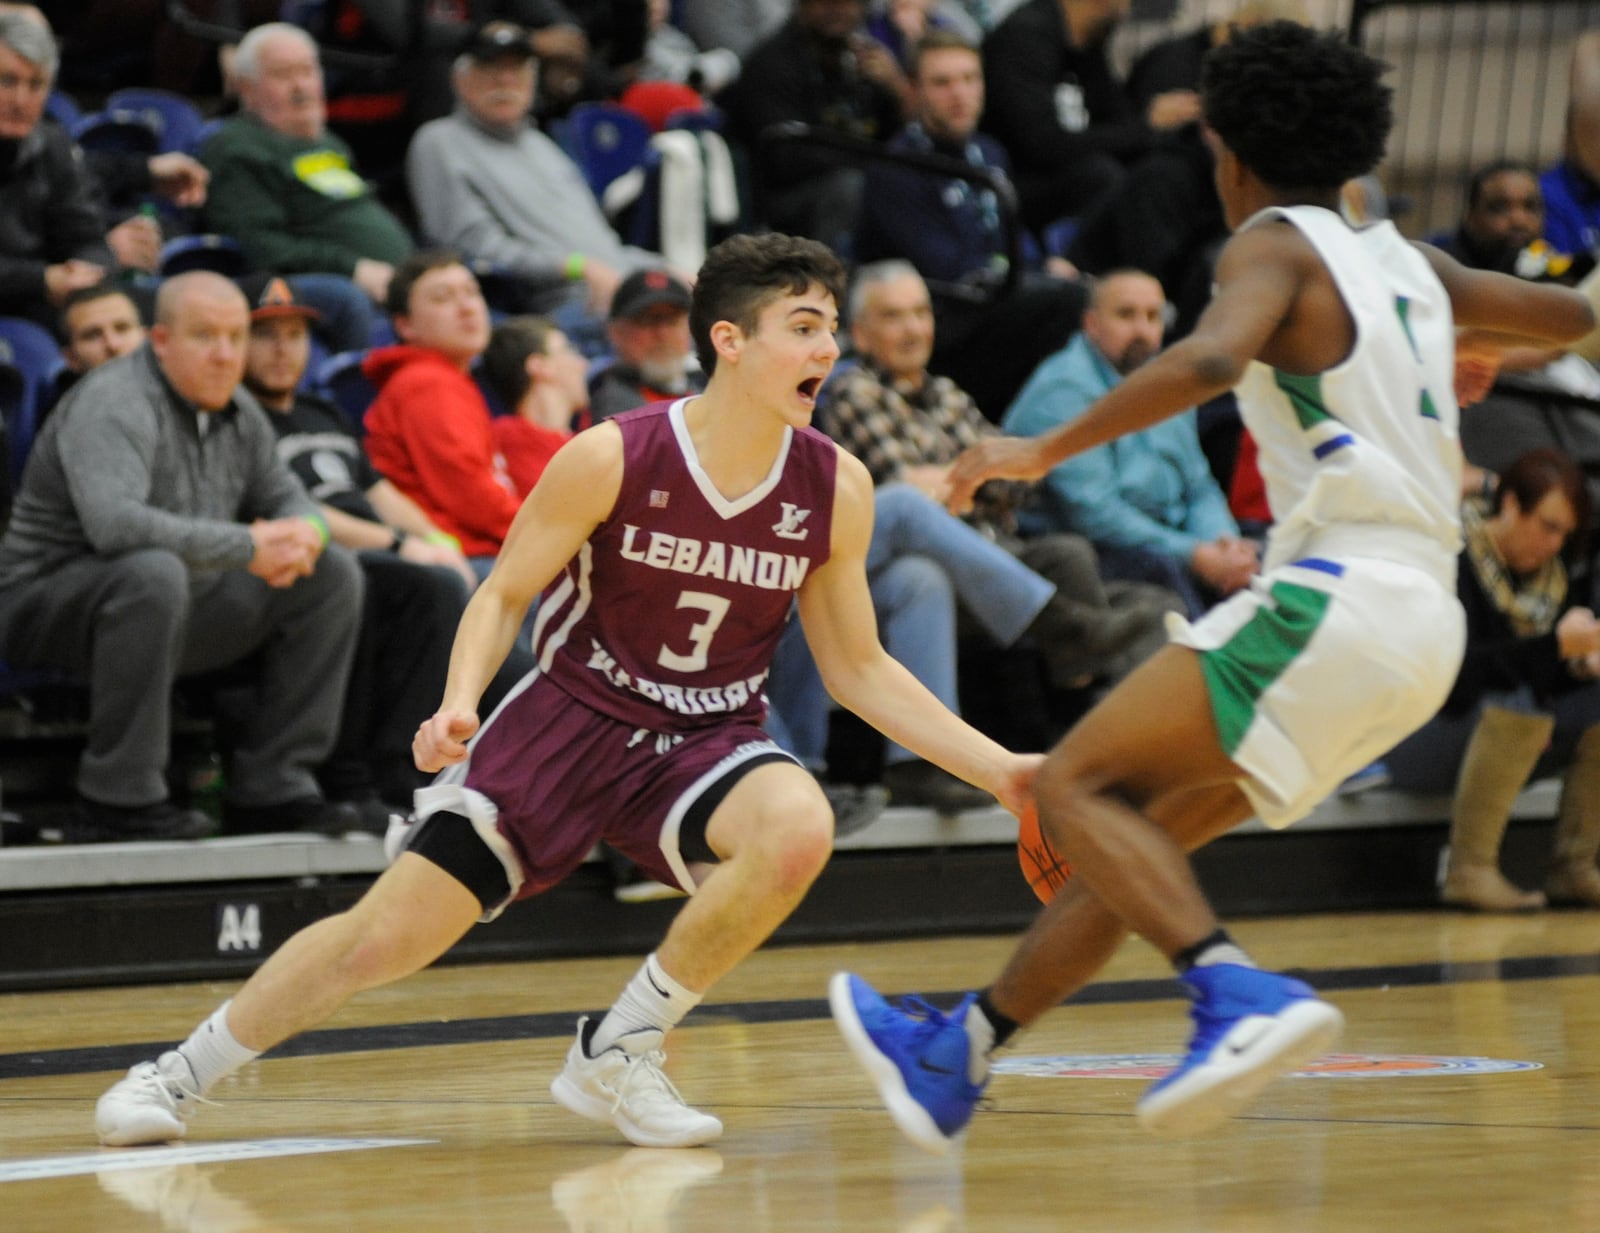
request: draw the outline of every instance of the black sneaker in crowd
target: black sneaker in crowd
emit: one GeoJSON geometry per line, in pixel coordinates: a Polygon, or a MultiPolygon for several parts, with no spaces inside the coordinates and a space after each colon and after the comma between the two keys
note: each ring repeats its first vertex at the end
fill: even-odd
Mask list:
{"type": "Polygon", "coordinates": [[[330,836],[337,836],[364,829],[362,813],[358,807],[350,803],[329,801],[319,797],[305,797],[270,805],[242,805],[230,802],[225,805],[223,823],[225,833],[235,835],[287,832],[307,832],[330,836]]]}
{"type": "Polygon", "coordinates": [[[930,808],[940,813],[950,814],[990,807],[997,803],[992,795],[959,779],[931,763],[919,759],[892,763],[885,768],[883,781],[893,805],[930,808]]]}
{"type": "Polygon", "coordinates": [[[31,845],[40,842],[40,827],[9,811],[2,811],[0,815],[0,847],[10,847],[31,845]]]}
{"type": "Polygon", "coordinates": [[[74,844],[159,840],[189,840],[209,837],[217,832],[216,821],[202,811],[181,808],[168,799],[136,808],[104,804],[80,795],[75,798],[71,810],[61,827],[63,842],[74,844]]]}

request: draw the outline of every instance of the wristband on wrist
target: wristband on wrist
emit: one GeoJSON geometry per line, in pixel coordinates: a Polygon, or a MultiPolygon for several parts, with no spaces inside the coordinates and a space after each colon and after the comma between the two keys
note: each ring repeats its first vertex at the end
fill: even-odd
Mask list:
{"type": "Polygon", "coordinates": [[[575,282],[583,279],[586,267],[586,259],[583,253],[574,252],[568,255],[565,265],[565,275],[567,280],[575,282]]]}
{"type": "Polygon", "coordinates": [[[406,533],[402,530],[397,528],[390,528],[392,536],[392,540],[388,550],[391,553],[397,554],[401,552],[407,537],[406,533]]]}
{"type": "Polygon", "coordinates": [[[305,520],[316,530],[320,538],[322,547],[326,547],[330,541],[331,536],[327,521],[320,515],[308,515],[305,520]]]}

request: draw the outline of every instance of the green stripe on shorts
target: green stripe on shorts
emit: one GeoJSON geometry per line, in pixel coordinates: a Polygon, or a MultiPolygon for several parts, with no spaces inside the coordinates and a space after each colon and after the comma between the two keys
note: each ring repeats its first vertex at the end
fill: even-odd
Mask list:
{"type": "Polygon", "coordinates": [[[1272,607],[1263,607],[1221,647],[1201,653],[1200,660],[1224,752],[1232,757],[1241,744],[1255,716],[1256,704],[1306,646],[1320,625],[1332,598],[1329,593],[1281,581],[1271,585],[1272,607]]]}

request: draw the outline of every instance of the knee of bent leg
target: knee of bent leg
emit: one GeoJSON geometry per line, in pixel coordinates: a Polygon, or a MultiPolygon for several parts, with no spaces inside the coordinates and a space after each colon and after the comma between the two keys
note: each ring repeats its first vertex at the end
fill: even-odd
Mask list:
{"type": "Polygon", "coordinates": [[[166,619],[176,627],[186,618],[190,600],[190,575],[187,565],[172,551],[151,548],[133,551],[114,558],[110,566],[113,576],[107,612],[138,612],[149,618],[166,619]]]}
{"type": "Polygon", "coordinates": [[[953,608],[955,597],[949,576],[939,564],[930,558],[919,554],[908,554],[896,558],[873,579],[872,592],[876,604],[891,611],[927,604],[947,605],[953,608]]]}
{"type": "Polygon", "coordinates": [[[794,894],[803,893],[822,871],[833,849],[833,814],[820,790],[809,794],[799,794],[785,801],[780,814],[769,819],[763,828],[759,851],[777,890],[794,894]]]}
{"type": "Polygon", "coordinates": [[[1039,812],[1041,825],[1052,839],[1062,841],[1071,835],[1087,814],[1084,806],[1088,799],[1096,794],[1096,790],[1079,770],[1063,759],[1049,758],[1040,769],[1033,783],[1034,796],[1039,812]]]}

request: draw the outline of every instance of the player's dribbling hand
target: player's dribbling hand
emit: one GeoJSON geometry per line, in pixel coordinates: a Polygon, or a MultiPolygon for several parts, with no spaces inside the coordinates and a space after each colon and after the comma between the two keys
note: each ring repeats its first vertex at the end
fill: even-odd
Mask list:
{"type": "Polygon", "coordinates": [[[986,481],[995,477],[1037,481],[1049,471],[1049,464],[1041,458],[1037,439],[1028,438],[994,437],[969,446],[951,466],[947,476],[949,488],[946,504],[952,513],[962,516],[971,510],[975,491],[986,481]]]}
{"type": "Polygon", "coordinates": [[[1045,759],[1044,754],[1019,754],[1012,756],[999,781],[993,788],[994,793],[1002,806],[1012,813],[1020,817],[1023,811],[1032,801],[1032,786],[1034,778],[1045,759]]]}
{"type": "Polygon", "coordinates": [[[477,732],[480,722],[478,716],[472,712],[452,710],[440,710],[420,725],[413,742],[414,762],[419,769],[427,773],[434,773],[465,759],[468,753],[466,742],[477,732]]]}

